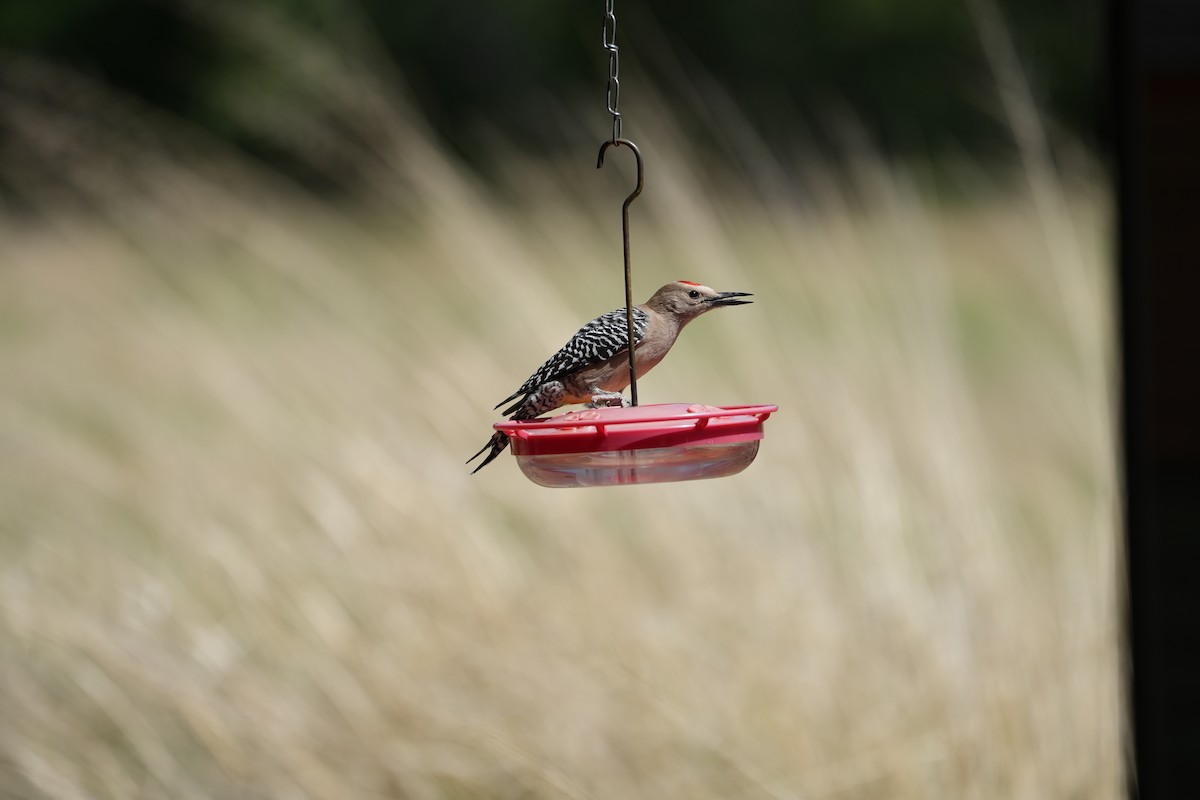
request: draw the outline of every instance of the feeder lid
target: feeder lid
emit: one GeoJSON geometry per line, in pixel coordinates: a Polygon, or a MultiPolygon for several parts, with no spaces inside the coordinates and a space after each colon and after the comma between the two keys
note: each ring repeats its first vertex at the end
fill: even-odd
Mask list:
{"type": "Polygon", "coordinates": [[[546,419],[498,422],[493,427],[509,436],[514,455],[522,456],[615,451],[757,441],[763,438],[763,422],[779,408],[775,405],[750,405],[719,407],[698,404],[672,403],[619,408],[599,408],[574,411],[546,419]]]}

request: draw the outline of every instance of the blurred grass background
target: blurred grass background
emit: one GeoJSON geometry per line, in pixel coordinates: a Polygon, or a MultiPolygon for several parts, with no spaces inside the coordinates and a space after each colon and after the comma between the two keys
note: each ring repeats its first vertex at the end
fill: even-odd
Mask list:
{"type": "Polygon", "coordinates": [[[597,173],[593,155],[609,126],[569,102],[546,107],[545,126],[567,144],[547,153],[513,133],[491,137],[474,170],[410,97],[367,24],[324,35],[256,4],[247,15],[193,5],[187,22],[268,64],[277,93],[248,82],[233,107],[311,171],[297,173],[102,77],[35,53],[6,52],[0,82],[5,200],[0,236],[0,720],[0,796],[17,798],[152,797],[1106,798],[1121,792],[1121,742],[1115,585],[1109,182],[1100,158],[1042,114],[992,6],[974,4],[979,55],[992,71],[984,102],[1007,127],[1008,154],[979,160],[966,148],[902,156],[881,145],[868,118],[836,119],[836,146],[781,151],[727,93],[700,92],[714,125],[695,129],[694,83],[629,83],[642,100],[625,128],[647,155],[647,190],[632,208],[636,296],[678,277],[756,294],[756,305],[700,320],[640,388],[644,402],[779,403],[756,463],[734,479],[619,489],[552,492],[527,483],[507,456],[472,478],[462,462],[489,436],[493,406],[586,320],[621,303],[619,204],[632,184],[624,156],[597,173]],[[349,189],[311,178],[341,165],[355,177],[349,189]]]}

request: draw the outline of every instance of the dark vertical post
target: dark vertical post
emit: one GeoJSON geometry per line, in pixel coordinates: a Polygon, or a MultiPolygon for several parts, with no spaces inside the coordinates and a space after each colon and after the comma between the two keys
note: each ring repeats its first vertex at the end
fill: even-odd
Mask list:
{"type": "Polygon", "coordinates": [[[1134,750],[1128,790],[1131,797],[1154,798],[1197,796],[1200,754],[1200,336],[1200,6],[1195,0],[1117,0],[1112,20],[1113,71],[1118,149],[1119,280],[1122,359],[1122,431],[1126,536],[1128,681],[1134,750]]]}

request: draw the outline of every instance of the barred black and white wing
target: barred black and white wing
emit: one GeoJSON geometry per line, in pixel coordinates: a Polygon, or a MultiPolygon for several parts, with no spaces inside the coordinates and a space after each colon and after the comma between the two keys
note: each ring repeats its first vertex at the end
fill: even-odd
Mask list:
{"type": "MultiPolygon", "coordinates": [[[[560,350],[543,364],[517,391],[497,404],[496,408],[518,398],[523,399],[546,383],[558,380],[582,368],[608,360],[628,349],[628,337],[626,308],[619,308],[605,314],[584,325],[560,350]]],[[[643,308],[634,307],[633,314],[635,343],[640,344],[646,335],[649,322],[648,314],[643,308]]],[[[511,413],[521,404],[519,400],[516,405],[502,412],[506,415],[511,413]]]]}

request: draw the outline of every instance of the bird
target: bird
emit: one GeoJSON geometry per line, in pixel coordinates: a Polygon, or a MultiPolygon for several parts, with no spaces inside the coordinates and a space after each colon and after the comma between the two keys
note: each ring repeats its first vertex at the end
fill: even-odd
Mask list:
{"type": "MultiPolygon", "coordinates": [[[[511,402],[501,413],[511,420],[528,420],[568,404],[588,404],[593,407],[629,405],[621,392],[629,385],[627,309],[621,306],[587,323],[556,353],[547,360],[514,392],[496,405],[495,410],[511,402]]],[[[679,280],[662,286],[644,303],[633,308],[636,374],[638,379],[659,363],[672,347],[682,329],[691,321],[712,309],[752,303],[738,298],[751,297],[752,293],[731,291],[719,292],[693,281],[679,280]]],[[[470,474],[475,474],[502,453],[510,441],[504,433],[497,430],[484,446],[465,463],[470,463],[487,451],[486,457],[470,474]]]]}

